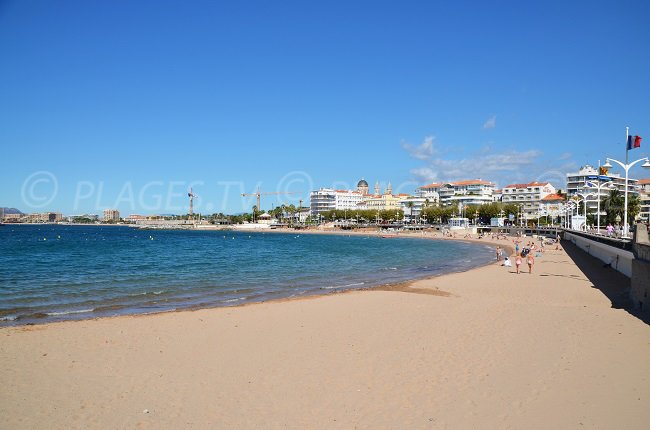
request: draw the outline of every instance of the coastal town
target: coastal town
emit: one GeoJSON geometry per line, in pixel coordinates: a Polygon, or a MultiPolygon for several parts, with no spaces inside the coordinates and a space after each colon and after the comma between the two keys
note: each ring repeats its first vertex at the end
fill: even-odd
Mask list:
{"type": "Polygon", "coordinates": [[[2,179],[0,209],[0,430],[212,429],[263,430],[502,430],[650,429],[650,99],[649,71],[650,1],[356,1],[300,2],[0,0],[0,131],[2,179]]]}
{"type": "MultiPolygon", "coordinates": [[[[472,179],[426,184],[416,188],[412,194],[394,192],[390,181],[382,191],[379,181],[371,188],[365,179],[359,180],[355,189],[320,188],[309,192],[309,201],[299,200],[298,204],[281,204],[265,210],[255,204],[250,212],[237,215],[193,213],[194,194],[190,189],[188,212],[182,215],[140,214],[122,215],[118,209],[107,208],[100,214],[65,215],[59,212],[25,213],[16,210],[3,212],[2,221],[6,223],[69,223],[92,224],[125,224],[143,227],[218,229],[222,228],[261,229],[287,227],[303,228],[326,224],[347,228],[382,224],[405,226],[448,223],[453,220],[467,226],[489,225],[496,227],[511,225],[561,225],[580,230],[604,229],[608,223],[621,229],[623,224],[625,195],[627,189],[627,212],[629,224],[638,219],[647,222],[650,217],[650,178],[626,178],[619,173],[610,172],[608,167],[585,165],[575,172],[566,172],[566,181],[560,188],[547,181],[508,184],[500,188],[492,181],[480,179],[472,179]]],[[[263,194],[258,192],[253,194],[259,203],[263,194]]]]}

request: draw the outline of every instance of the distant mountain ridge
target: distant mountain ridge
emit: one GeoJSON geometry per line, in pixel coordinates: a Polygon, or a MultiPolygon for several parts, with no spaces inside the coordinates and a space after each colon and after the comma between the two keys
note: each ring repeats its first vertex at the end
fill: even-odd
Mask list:
{"type": "Polygon", "coordinates": [[[14,208],[13,208],[3,207],[4,214],[25,214],[18,209],[14,208]]]}

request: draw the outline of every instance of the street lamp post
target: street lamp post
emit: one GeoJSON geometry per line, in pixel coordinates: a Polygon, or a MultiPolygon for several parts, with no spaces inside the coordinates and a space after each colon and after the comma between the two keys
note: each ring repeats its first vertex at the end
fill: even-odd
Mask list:
{"type": "Polygon", "coordinates": [[[565,220],[566,228],[570,228],[571,224],[569,220],[569,212],[572,219],[573,215],[573,211],[577,205],[575,201],[571,201],[567,203],[566,208],[566,218],[565,220]]]}
{"type": "Polygon", "coordinates": [[[601,208],[600,210],[601,197],[601,193],[602,189],[610,189],[610,190],[615,188],[611,182],[601,182],[599,177],[597,185],[595,182],[587,181],[585,183],[585,188],[595,188],[597,191],[597,198],[598,196],[597,205],[597,233],[600,234],[600,216],[601,208]]]}
{"type": "MultiPolygon", "coordinates": [[[[582,197],[583,204],[584,210],[583,214],[585,218],[585,229],[586,231],[587,217],[587,213],[586,211],[587,209],[586,204],[587,206],[587,201],[589,197],[594,197],[598,196],[594,193],[588,193],[576,192],[575,195],[582,197]]],[[[578,215],[580,215],[579,212],[579,205],[578,208],[578,215]]]]}
{"type": "Polygon", "coordinates": [[[628,189],[629,171],[632,167],[641,162],[644,162],[641,167],[646,168],[650,168],[650,160],[647,156],[630,163],[627,162],[627,150],[626,152],[626,163],[623,163],[615,159],[609,158],[606,159],[606,163],[602,166],[606,168],[611,168],[612,166],[611,162],[618,164],[625,172],[625,181],[624,214],[624,226],[623,237],[627,239],[628,229],[628,189]]]}

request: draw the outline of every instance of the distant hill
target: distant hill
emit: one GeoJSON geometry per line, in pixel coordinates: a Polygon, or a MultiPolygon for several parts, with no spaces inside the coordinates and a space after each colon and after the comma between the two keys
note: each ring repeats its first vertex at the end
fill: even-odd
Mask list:
{"type": "Polygon", "coordinates": [[[4,210],[4,214],[24,214],[19,209],[13,208],[3,207],[2,209],[4,210]]]}

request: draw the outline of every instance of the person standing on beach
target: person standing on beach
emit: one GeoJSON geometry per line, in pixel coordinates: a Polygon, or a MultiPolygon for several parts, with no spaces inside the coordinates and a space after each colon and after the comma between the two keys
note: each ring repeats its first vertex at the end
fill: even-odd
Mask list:
{"type": "Polygon", "coordinates": [[[516,272],[518,275],[520,272],[520,267],[522,263],[522,259],[520,254],[518,253],[517,252],[515,260],[516,272]]]}
{"type": "Polygon", "coordinates": [[[529,269],[529,274],[532,274],[532,270],[534,263],[534,257],[532,253],[529,253],[526,258],[529,269]]]}
{"type": "Polygon", "coordinates": [[[502,252],[500,246],[497,246],[496,249],[496,260],[498,261],[502,260],[501,259],[502,252]]]}

